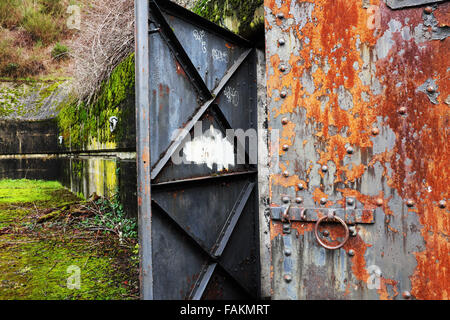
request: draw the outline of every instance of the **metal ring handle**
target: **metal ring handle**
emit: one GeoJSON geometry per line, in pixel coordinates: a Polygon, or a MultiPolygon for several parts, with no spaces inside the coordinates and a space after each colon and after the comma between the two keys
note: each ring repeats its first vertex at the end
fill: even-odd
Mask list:
{"type": "Polygon", "coordinates": [[[330,246],[326,244],[319,238],[318,229],[319,226],[322,221],[326,219],[328,220],[330,218],[327,216],[323,216],[322,218],[318,219],[318,220],[315,225],[315,236],[320,245],[327,249],[331,250],[335,250],[340,248],[346,243],[349,238],[349,230],[347,225],[344,220],[337,216],[332,217],[343,225],[345,230],[345,237],[343,241],[339,244],[336,246],[330,246]]]}

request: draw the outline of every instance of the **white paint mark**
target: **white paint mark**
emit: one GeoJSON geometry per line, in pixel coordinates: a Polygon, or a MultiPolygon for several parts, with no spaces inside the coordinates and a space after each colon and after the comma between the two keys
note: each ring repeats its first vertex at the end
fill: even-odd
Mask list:
{"type": "Polygon", "coordinates": [[[213,168],[213,164],[217,164],[217,170],[221,171],[224,169],[228,170],[229,165],[234,165],[234,149],[233,144],[224,137],[221,132],[217,130],[211,125],[210,129],[202,135],[194,138],[192,141],[188,141],[183,150],[187,161],[193,162],[197,164],[206,164],[211,169],[213,168]]]}

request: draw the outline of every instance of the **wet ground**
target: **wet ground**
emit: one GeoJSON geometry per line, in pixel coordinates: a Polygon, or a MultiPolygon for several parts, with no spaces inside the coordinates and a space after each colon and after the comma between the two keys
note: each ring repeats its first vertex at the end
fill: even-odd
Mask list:
{"type": "Polygon", "coordinates": [[[83,201],[56,182],[49,182],[25,180],[0,180],[0,300],[23,299],[44,300],[65,299],[138,299],[138,264],[135,239],[119,239],[116,234],[102,230],[81,227],[93,217],[83,216],[77,205],[83,201]],[[53,213],[58,213],[58,218],[52,217],[53,213]]]}

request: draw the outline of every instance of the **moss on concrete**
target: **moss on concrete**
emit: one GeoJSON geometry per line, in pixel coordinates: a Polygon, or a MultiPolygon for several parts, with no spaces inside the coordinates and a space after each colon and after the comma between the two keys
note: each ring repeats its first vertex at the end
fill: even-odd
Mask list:
{"type": "Polygon", "coordinates": [[[36,80],[30,81],[16,81],[0,80],[0,118],[32,120],[38,120],[46,118],[54,118],[56,115],[56,108],[63,100],[63,92],[67,80],[62,80],[40,81],[36,80]]]}
{"type": "Polygon", "coordinates": [[[245,37],[250,38],[254,37],[256,33],[260,32],[264,24],[263,0],[251,0],[247,1],[233,0],[199,0],[194,7],[192,11],[203,17],[228,29],[245,37]]]}
{"type": "Polygon", "coordinates": [[[127,98],[134,95],[135,74],[134,59],[134,54],[131,54],[128,58],[124,59],[114,70],[108,80],[104,82],[94,103],[87,105],[85,103],[78,101],[73,97],[60,106],[60,112],[58,116],[59,127],[64,138],[64,144],[73,149],[89,148],[103,146],[108,149],[114,148],[117,142],[121,140],[126,133],[123,131],[124,126],[118,126],[116,130],[112,133],[110,132],[109,119],[112,115],[120,119],[127,119],[129,108],[120,107],[127,98]]]}

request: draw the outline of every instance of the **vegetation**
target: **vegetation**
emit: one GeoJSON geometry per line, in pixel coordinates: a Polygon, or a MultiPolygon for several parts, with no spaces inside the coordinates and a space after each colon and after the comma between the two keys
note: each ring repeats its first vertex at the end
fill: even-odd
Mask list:
{"type": "Polygon", "coordinates": [[[114,143],[122,138],[126,133],[125,131],[126,125],[119,126],[117,130],[113,133],[110,132],[108,122],[109,117],[115,116],[121,119],[126,119],[131,108],[124,108],[123,103],[127,98],[134,95],[135,74],[134,61],[134,54],[131,54],[118,65],[113,71],[109,79],[103,82],[97,98],[93,103],[87,104],[78,100],[75,97],[62,106],[58,118],[59,126],[65,142],[70,141],[71,145],[76,148],[86,146],[95,139],[100,143],[114,143]]]}
{"type": "Polygon", "coordinates": [[[126,221],[123,229],[116,214],[120,214],[120,208],[113,199],[109,200],[98,198],[94,201],[84,201],[72,194],[56,182],[21,180],[0,180],[0,300],[13,299],[138,299],[138,262],[138,250],[132,225],[126,221]],[[81,270],[79,288],[68,287],[73,268],[81,270]],[[115,224],[109,224],[108,220],[97,217],[99,213],[85,208],[99,207],[106,210],[104,214],[113,220],[115,224]],[[116,233],[107,230],[106,226],[113,228],[120,226],[119,230],[123,231],[122,241],[116,233]],[[53,212],[60,212],[49,219],[41,219],[53,212]]]}
{"type": "Polygon", "coordinates": [[[54,47],[52,50],[51,54],[54,59],[59,60],[68,58],[68,56],[69,50],[67,46],[63,45],[58,42],[54,47]]]}
{"type": "MultiPolygon", "coordinates": [[[[61,63],[63,59],[51,59],[58,50],[64,49],[65,46],[59,42],[63,41],[68,42],[69,37],[73,35],[73,31],[67,29],[66,22],[68,17],[65,8],[74,1],[64,0],[2,0],[0,3],[0,77],[23,78],[32,76],[45,75],[61,68],[61,63]],[[54,53],[51,48],[58,49],[54,53]]],[[[68,49],[64,52],[60,52],[59,57],[67,57],[68,49]]]]}
{"type": "Polygon", "coordinates": [[[263,0],[251,0],[247,1],[233,0],[198,0],[192,10],[192,11],[209,20],[245,37],[251,37],[256,33],[263,30],[264,22],[263,0]]]}

